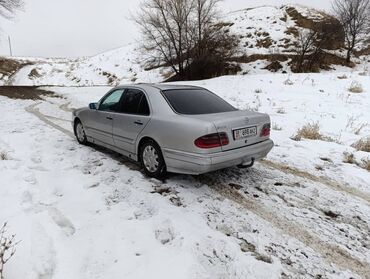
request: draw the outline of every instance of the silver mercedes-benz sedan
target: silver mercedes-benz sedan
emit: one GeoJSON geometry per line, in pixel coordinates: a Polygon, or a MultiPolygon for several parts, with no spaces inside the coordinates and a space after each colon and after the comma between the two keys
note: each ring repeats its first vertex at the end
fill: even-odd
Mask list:
{"type": "Polygon", "coordinates": [[[170,172],[190,174],[200,174],[234,166],[238,166],[242,168],[251,167],[255,161],[263,158],[270,152],[274,145],[270,137],[270,117],[266,114],[248,111],[240,111],[213,93],[200,87],[164,84],[139,84],[135,85],[119,86],[109,91],[99,102],[90,104],[88,108],[77,109],[73,113],[73,127],[78,142],[82,144],[93,143],[113,150],[141,163],[144,171],[148,176],[160,178],[166,171],[170,172]]]}

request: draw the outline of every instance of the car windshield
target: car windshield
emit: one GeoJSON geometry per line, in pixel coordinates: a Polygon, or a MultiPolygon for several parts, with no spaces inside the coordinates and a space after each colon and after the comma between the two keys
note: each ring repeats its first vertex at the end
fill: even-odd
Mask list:
{"type": "Polygon", "coordinates": [[[163,91],[163,93],[170,104],[175,111],[180,114],[190,115],[209,114],[236,111],[236,109],[224,100],[213,93],[207,90],[203,89],[174,89],[172,90],[167,90],[163,91]]]}

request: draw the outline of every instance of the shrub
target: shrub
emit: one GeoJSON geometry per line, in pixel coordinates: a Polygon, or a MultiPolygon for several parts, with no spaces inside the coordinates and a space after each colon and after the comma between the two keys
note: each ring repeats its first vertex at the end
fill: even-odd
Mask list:
{"type": "Polygon", "coordinates": [[[344,152],[343,155],[344,155],[343,162],[346,163],[351,164],[355,164],[355,158],[353,153],[348,152],[344,152]]]}
{"type": "Polygon", "coordinates": [[[288,78],[288,79],[284,81],[284,85],[294,85],[294,82],[289,79],[291,78],[288,78]]]}
{"type": "Polygon", "coordinates": [[[366,170],[369,171],[370,171],[370,158],[365,158],[367,159],[362,159],[362,165],[361,167],[366,170]]]}
{"type": "Polygon", "coordinates": [[[360,139],[360,140],[353,144],[352,147],[353,147],[359,151],[370,152],[370,135],[369,137],[360,139]]]}
{"type": "Polygon", "coordinates": [[[258,88],[257,90],[256,88],[254,92],[258,94],[262,93],[263,92],[262,89],[258,88]]]}
{"type": "Polygon", "coordinates": [[[8,156],[7,152],[3,151],[1,151],[0,154],[0,160],[9,160],[9,156],[8,156]]]}
{"type": "Polygon", "coordinates": [[[299,141],[303,138],[313,140],[320,140],[332,142],[337,142],[337,141],[330,137],[322,135],[320,132],[320,127],[319,123],[315,122],[317,123],[309,123],[303,126],[302,128],[298,129],[297,134],[290,138],[293,140],[298,141],[299,141]]]}
{"type": "Polygon", "coordinates": [[[15,235],[8,236],[6,235],[7,231],[7,223],[3,223],[5,224],[0,228],[0,278],[3,279],[4,266],[14,255],[16,251],[15,247],[18,243],[19,242],[15,242],[15,235]]]}
{"type": "Polygon", "coordinates": [[[279,108],[277,111],[278,114],[286,114],[286,112],[284,108],[279,108]]]}
{"type": "Polygon", "coordinates": [[[272,128],[273,130],[277,131],[281,131],[282,129],[282,127],[275,123],[273,123],[272,128]]]}
{"type": "Polygon", "coordinates": [[[352,81],[352,82],[349,88],[348,89],[349,92],[354,93],[363,93],[363,91],[364,91],[362,86],[361,83],[360,83],[356,81],[352,81]]]}
{"type": "Polygon", "coordinates": [[[291,138],[297,141],[301,140],[303,138],[314,140],[322,140],[323,137],[320,132],[320,127],[318,123],[308,123],[298,130],[296,134],[293,138],[291,138]]]}

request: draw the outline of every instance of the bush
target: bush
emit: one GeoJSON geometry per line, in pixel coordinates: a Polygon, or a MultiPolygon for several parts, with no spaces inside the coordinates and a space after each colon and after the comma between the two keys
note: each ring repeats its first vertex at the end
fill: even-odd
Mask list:
{"type": "Polygon", "coordinates": [[[273,130],[278,131],[282,131],[283,130],[282,127],[275,123],[273,123],[272,128],[273,130]]]}
{"type": "Polygon", "coordinates": [[[257,90],[256,88],[254,92],[257,94],[259,94],[263,92],[262,89],[258,88],[257,90]]]}
{"type": "Polygon", "coordinates": [[[334,142],[335,140],[329,137],[325,136],[320,133],[320,126],[317,122],[315,123],[309,123],[305,125],[297,131],[296,135],[294,135],[291,139],[296,141],[300,141],[303,138],[313,140],[321,140],[325,141],[334,142]]]}
{"type": "Polygon", "coordinates": [[[7,223],[3,223],[5,224],[0,228],[0,278],[3,279],[4,277],[3,273],[5,264],[13,257],[16,251],[15,247],[18,243],[19,242],[15,242],[15,235],[8,236],[6,235],[7,231],[7,223]]]}
{"type": "Polygon", "coordinates": [[[370,171],[370,158],[365,158],[367,159],[362,159],[362,165],[361,167],[366,170],[369,171],[370,171]]]}
{"type": "Polygon", "coordinates": [[[289,79],[291,78],[288,78],[288,79],[284,81],[284,85],[294,85],[294,82],[289,79]]]}
{"type": "Polygon", "coordinates": [[[301,140],[303,138],[314,140],[322,140],[323,137],[320,132],[320,127],[318,123],[308,123],[298,130],[295,136],[293,136],[293,139],[297,141],[301,140]]]}
{"type": "Polygon", "coordinates": [[[278,108],[277,113],[280,114],[286,114],[286,112],[284,108],[278,108]]]}
{"type": "Polygon", "coordinates": [[[359,151],[370,152],[370,135],[369,137],[360,139],[360,140],[353,144],[352,147],[353,147],[359,151]]]}
{"type": "Polygon", "coordinates": [[[344,163],[353,164],[355,164],[355,158],[353,153],[348,152],[344,152],[343,164],[344,163]]]}
{"type": "Polygon", "coordinates": [[[0,154],[0,160],[9,160],[9,156],[8,156],[7,152],[3,151],[1,151],[0,154]]]}
{"type": "Polygon", "coordinates": [[[364,91],[362,86],[361,83],[357,82],[358,81],[353,81],[348,89],[349,92],[354,93],[363,93],[363,91],[364,91]]]}

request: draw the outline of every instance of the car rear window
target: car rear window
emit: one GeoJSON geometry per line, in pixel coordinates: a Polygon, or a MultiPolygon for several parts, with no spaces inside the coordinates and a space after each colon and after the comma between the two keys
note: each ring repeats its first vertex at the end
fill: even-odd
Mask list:
{"type": "Polygon", "coordinates": [[[236,109],[224,100],[213,93],[207,90],[203,89],[176,89],[172,90],[166,90],[162,92],[176,113],[189,115],[208,114],[235,111],[236,109]]]}

